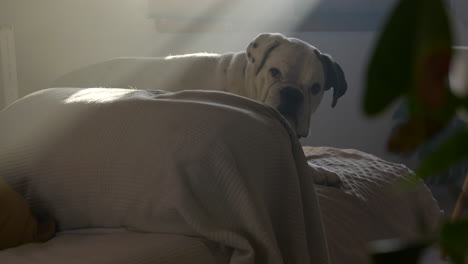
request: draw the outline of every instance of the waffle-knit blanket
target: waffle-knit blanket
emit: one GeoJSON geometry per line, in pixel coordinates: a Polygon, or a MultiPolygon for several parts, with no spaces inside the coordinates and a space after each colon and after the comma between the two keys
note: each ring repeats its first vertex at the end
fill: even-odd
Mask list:
{"type": "Polygon", "coordinates": [[[254,101],[223,92],[193,91],[166,94],[128,89],[104,89],[52,88],[29,95],[0,112],[0,176],[27,199],[34,211],[46,211],[57,219],[59,231],[87,228],[115,228],[122,227],[135,231],[189,236],[212,242],[225,252],[230,263],[328,263],[327,249],[323,227],[312,177],[308,173],[307,163],[300,145],[286,121],[273,109],[254,101]]]}

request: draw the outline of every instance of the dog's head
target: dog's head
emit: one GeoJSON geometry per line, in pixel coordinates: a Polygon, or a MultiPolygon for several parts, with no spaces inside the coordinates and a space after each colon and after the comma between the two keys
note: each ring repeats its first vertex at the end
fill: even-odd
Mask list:
{"type": "Polygon", "coordinates": [[[249,45],[246,50],[247,62],[247,75],[250,97],[276,108],[289,122],[296,131],[298,137],[305,137],[309,134],[310,118],[321,102],[324,92],[333,88],[333,97],[332,108],[336,105],[339,98],[344,95],[347,89],[347,85],[342,68],[329,57],[307,43],[295,38],[287,38],[280,34],[259,34],[249,45]]]}

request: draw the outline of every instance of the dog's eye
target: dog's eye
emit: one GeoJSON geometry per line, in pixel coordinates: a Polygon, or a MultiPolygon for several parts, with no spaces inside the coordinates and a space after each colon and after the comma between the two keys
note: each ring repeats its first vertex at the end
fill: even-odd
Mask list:
{"type": "Polygon", "coordinates": [[[313,95],[317,95],[319,92],[320,94],[321,88],[320,84],[316,83],[314,84],[313,84],[311,88],[310,87],[311,92],[313,95]]]}
{"type": "Polygon", "coordinates": [[[281,77],[281,72],[276,68],[271,68],[269,71],[271,76],[276,79],[282,78],[281,77]]]}

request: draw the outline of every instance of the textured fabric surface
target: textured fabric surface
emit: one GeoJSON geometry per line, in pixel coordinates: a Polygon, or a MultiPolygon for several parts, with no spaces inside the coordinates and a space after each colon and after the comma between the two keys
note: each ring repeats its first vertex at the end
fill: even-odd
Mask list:
{"type": "Polygon", "coordinates": [[[304,151],[309,164],[313,169],[313,173],[336,174],[343,183],[340,189],[324,186],[316,186],[328,243],[331,263],[363,264],[368,263],[368,242],[381,239],[398,238],[410,240],[420,238],[423,221],[429,232],[434,231],[440,221],[441,213],[437,203],[425,185],[421,185],[406,192],[397,192],[393,185],[398,181],[405,179],[413,173],[406,166],[386,161],[367,153],[351,149],[340,149],[325,147],[304,147],[304,151]]]}
{"type": "MultiPolygon", "coordinates": [[[[95,89],[57,88],[41,91],[23,98],[0,113],[0,176],[25,197],[34,211],[46,211],[55,217],[60,231],[87,228],[114,228],[123,227],[133,231],[188,236],[208,241],[229,253],[229,263],[327,263],[327,252],[322,223],[313,181],[300,145],[286,121],[274,110],[257,102],[226,93],[196,91],[162,94],[143,91],[120,89],[95,89]]],[[[0,260],[17,253],[8,250],[0,253],[0,260]]],[[[155,244],[154,258],[167,253],[158,251],[155,244]]],[[[37,263],[34,257],[25,257],[33,263],[37,263]]],[[[53,263],[53,259],[43,263],[53,263]]],[[[200,263],[196,258],[192,263],[200,263]]]]}
{"type": "Polygon", "coordinates": [[[0,251],[0,259],[1,263],[15,264],[53,264],[57,263],[78,264],[190,264],[196,263],[211,264],[222,263],[223,259],[215,256],[207,245],[203,240],[197,238],[179,235],[152,233],[141,233],[124,231],[120,232],[109,232],[84,231],[73,233],[63,232],[58,234],[55,238],[44,244],[28,244],[15,248],[10,249],[4,252],[0,251]]]}

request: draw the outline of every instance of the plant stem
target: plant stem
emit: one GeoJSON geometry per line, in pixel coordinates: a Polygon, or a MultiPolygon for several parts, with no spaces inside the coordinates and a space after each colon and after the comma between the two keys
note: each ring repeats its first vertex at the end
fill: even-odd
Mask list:
{"type": "Polygon", "coordinates": [[[467,173],[462,189],[462,191],[459,196],[456,203],[454,210],[452,214],[452,219],[450,220],[454,221],[458,220],[460,217],[463,209],[464,201],[465,201],[467,196],[468,196],[468,173],[467,173]]]}
{"type": "MultiPolygon", "coordinates": [[[[467,172],[465,179],[462,189],[461,193],[460,193],[456,203],[455,206],[453,213],[452,212],[451,222],[454,222],[461,218],[460,217],[462,213],[464,205],[464,203],[468,195],[468,174],[467,172]]],[[[441,259],[445,259],[447,255],[445,251],[442,248],[440,251],[440,255],[441,259]]]]}

